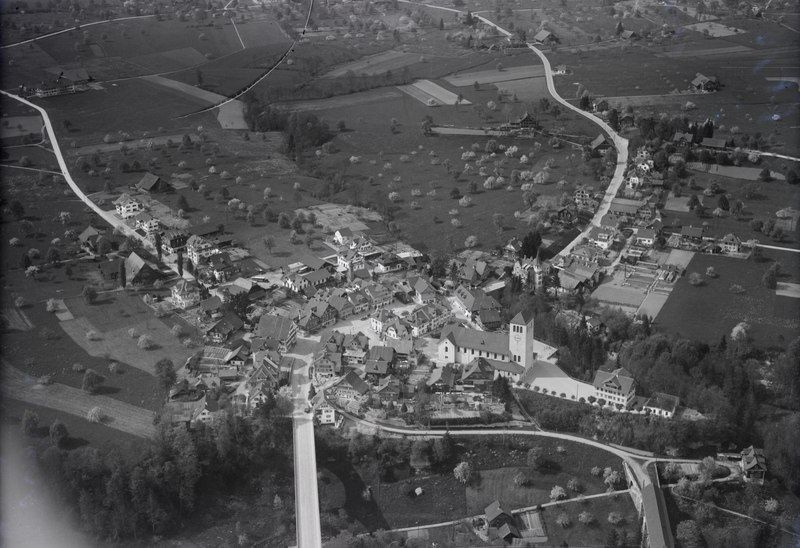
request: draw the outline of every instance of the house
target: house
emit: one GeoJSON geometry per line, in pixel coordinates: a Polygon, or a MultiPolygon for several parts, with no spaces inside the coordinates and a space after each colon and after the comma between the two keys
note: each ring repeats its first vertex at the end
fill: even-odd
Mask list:
{"type": "Polygon", "coordinates": [[[608,215],[609,217],[618,221],[627,221],[641,218],[644,219],[650,216],[643,210],[647,209],[647,203],[643,200],[635,200],[620,198],[614,198],[609,206],[608,215]]]}
{"type": "Polygon", "coordinates": [[[340,319],[345,319],[353,315],[354,311],[354,307],[347,297],[342,295],[332,295],[327,302],[335,309],[337,317],[340,319]]]}
{"type": "Polygon", "coordinates": [[[187,257],[195,267],[204,262],[210,256],[218,252],[217,247],[207,238],[193,234],[187,239],[186,244],[187,257]]]}
{"type": "Polygon", "coordinates": [[[395,340],[411,337],[412,331],[405,321],[398,317],[392,317],[384,326],[384,338],[388,340],[395,340]]]}
{"type": "Polygon", "coordinates": [[[535,259],[526,258],[522,260],[517,260],[513,266],[512,275],[521,279],[524,286],[527,286],[532,283],[534,287],[538,289],[543,286],[544,278],[547,268],[541,261],[538,253],[535,259]]]}
{"type": "Polygon", "coordinates": [[[208,425],[212,423],[216,418],[224,415],[224,410],[220,408],[218,400],[214,400],[209,398],[205,398],[205,406],[199,409],[195,416],[192,417],[192,423],[195,424],[200,423],[208,425]]]}
{"type": "Polygon", "coordinates": [[[467,364],[462,365],[459,381],[463,391],[486,393],[491,392],[492,385],[495,377],[495,372],[491,363],[485,358],[476,358],[467,364]]]}
{"type": "Polygon", "coordinates": [[[176,283],[171,289],[171,299],[173,303],[181,309],[185,309],[194,306],[200,302],[200,292],[199,287],[196,282],[183,279],[176,283]]]}
{"type": "Polygon", "coordinates": [[[218,344],[226,341],[235,333],[244,327],[244,322],[234,313],[229,311],[207,329],[205,334],[208,339],[218,344]]]}
{"type": "Polygon", "coordinates": [[[143,211],[134,216],[133,219],[136,229],[145,231],[147,235],[155,234],[160,228],[160,221],[149,213],[145,211],[143,211]]]}
{"type": "Polygon", "coordinates": [[[440,363],[445,363],[467,364],[476,358],[484,358],[506,362],[513,361],[525,368],[532,364],[535,359],[533,331],[533,314],[520,312],[510,321],[510,332],[504,333],[486,332],[455,325],[447,326],[443,329],[438,346],[438,358],[440,363]]]}
{"type": "Polygon", "coordinates": [[[369,348],[369,338],[361,332],[345,335],[341,343],[341,349],[343,353],[343,363],[350,365],[357,365],[364,364],[369,348]]]}
{"type": "Polygon", "coordinates": [[[358,375],[355,371],[350,371],[344,377],[339,384],[337,384],[334,391],[337,398],[352,401],[360,402],[370,393],[370,386],[362,379],[358,375]]]}
{"type": "Polygon", "coordinates": [[[319,299],[313,299],[306,304],[301,312],[298,324],[301,329],[307,333],[310,333],[327,326],[333,323],[336,319],[336,310],[326,302],[319,299]]]}
{"type": "Polygon", "coordinates": [[[314,406],[314,416],[320,425],[336,425],[336,409],[330,405],[324,397],[324,392],[318,393],[323,396],[320,402],[314,406]]]}
{"type": "Polygon", "coordinates": [[[705,137],[700,143],[701,147],[719,151],[723,151],[727,148],[727,143],[726,139],[705,137]]]}
{"type": "Polygon", "coordinates": [[[395,359],[394,349],[386,346],[372,346],[366,355],[364,371],[368,379],[376,380],[387,375],[395,359]]]}
{"type": "Polygon", "coordinates": [[[426,381],[426,385],[434,392],[451,392],[455,386],[456,376],[457,371],[453,366],[447,365],[443,367],[436,368],[432,371],[430,376],[426,381]]]}
{"type": "Polygon", "coordinates": [[[505,523],[498,528],[495,533],[496,537],[508,543],[512,543],[516,539],[522,538],[519,529],[512,523],[505,523]]]}
{"type": "Polygon", "coordinates": [[[132,198],[128,194],[124,193],[113,202],[117,213],[122,219],[127,219],[136,215],[144,209],[143,204],[139,201],[132,198]]]}
{"type": "Polygon", "coordinates": [[[103,234],[90,225],[79,234],[78,239],[82,248],[90,253],[94,253],[97,249],[96,244],[98,240],[103,234]]]}
{"type": "Polygon", "coordinates": [[[525,371],[525,368],[514,362],[507,362],[495,360],[486,360],[488,361],[493,370],[495,379],[502,377],[508,379],[510,383],[517,383],[525,371]]]}
{"type": "Polygon", "coordinates": [[[558,272],[559,288],[563,291],[577,293],[593,289],[599,280],[600,272],[595,263],[591,263],[583,264],[575,261],[558,272]]]}
{"type": "Polygon", "coordinates": [[[358,237],[362,235],[362,232],[358,231],[354,232],[350,228],[344,227],[337,230],[334,235],[334,241],[338,244],[344,246],[348,246],[358,237]]]}
{"type": "Polygon", "coordinates": [[[339,376],[342,370],[342,354],[339,352],[332,352],[324,348],[315,355],[313,363],[314,374],[318,383],[322,383],[339,376]]]}
{"type": "Polygon", "coordinates": [[[589,148],[592,153],[600,153],[607,149],[611,146],[604,134],[600,134],[589,144],[589,148]]]}
{"type": "Polygon", "coordinates": [[[292,274],[285,275],[283,279],[283,285],[287,288],[296,293],[304,292],[310,285],[309,280],[304,276],[298,273],[290,273],[292,274]]]}
{"type": "Polygon", "coordinates": [[[538,44],[552,44],[560,42],[557,36],[551,32],[546,30],[541,30],[535,34],[533,38],[533,41],[538,44]]]}
{"type": "Polygon", "coordinates": [[[132,252],[125,260],[125,266],[126,280],[128,284],[137,285],[148,285],[152,283],[160,277],[158,270],[148,262],[146,261],[136,253],[132,252]]]}
{"type": "Polygon", "coordinates": [[[205,269],[214,279],[217,283],[224,283],[235,276],[237,271],[228,253],[217,252],[207,257],[206,262],[205,269]]]}
{"type": "Polygon", "coordinates": [[[260,318],[253,335],[263,338],[268,346],[276,348],[280,353],[285,354],[294,346],[298,329],[296,324],[291,318],[270,314],[265,314],[260,318]]]}
{"type": "Polygon", "coordinates": [[[658,392],[655,392],[643,405],[643,409],[653,415],[667,418],[671,418],[674,416],[679,404],[679,398],[671,395],[658,392]]]}
{"type": "Polygon", "coordinates": [[[470,289],[461,284],[454,292],[455,302],[456,307],[464,313],[471,319],[478,321],[483,324],[494,328],[500,326],[497,325],[498,313],[501,308],[498,302],[493,298],[485,294],[485,292],[479,289],[470,289]]]}
{"type": "Polygon", "coordinates": [[[518,257],[522,247],[522,242],[516,237],[512,237],[503,248],[503,256],[510,260],[514,260],[518,257]]]}
{"type": "Polygon", "coordinates": [[[393,294],[391,290],[381,284],[375,283],[362,288],[370,302],[372,308],[375,309],[382,308],[389,305],[393,300],[393,294]]]}
{"type": "Polygon", "coordinates": [[[743,450],[741,453],[740,468],[741,466],[744,481],[754,483],[759,485],[763,485],[767,471],[766,460],[763,449],[757,448],[750,446],[743,450]]]}
{"type": "Polygon", "coordinates": [[[214,296],[201,301],[199,305],[200,312],[204,315],[208,317],[213,317],[220,314],[222,312],[224,305],[222,300],[218,296],[214,296]]]}
{"type": "Polygon", "coordinates": [[[601,369],[596,372],[593,383],[595,390],[595,395],[598,400],[603,400],[609,405],[615,405],[619,407],[628,408],[635,397],[635,391],[636,385],[635,381],[629,372],[623,368],[618,368],[612,371],[607,371],[601,369]]]}
{"type": "Polygon", "coordinates": [[[378,397],[382,404],[387,405],[389,404],[400,405],[400,400],[403,394],[402,385],[399,379],[393,375],[389,375],[382,378],[374,388],[374,394],[378,397]]]}
{"type": "Polygon", "coordinates": [[[325,268],[321,268],[302,275],[308,283],[308,286],[315,288],[322,288],[334,280],[333,276],[329,270],[325,268]]]}
{"type": "Polygon", "coordinates": [[[147,171],[136,185],[137,191],[149,193],[161,193],[166,192],[171,189],[171,185],[153,173],[148,172],[147,171]]]}
{"type": "Polygon", "coordinates": [[[646,247],[651,247],[655,244],[656,234],[655,230],[651,229],[643,228],[637,230],[635,237],[635,241],[636,245],[640,245],[646,247]]]}
{"type": "Polygon", "coordinates": [[[168,254],[176,254],[184,250],[189,237],[187,233],[181,230],[168,230],[163,233],[161,241],[162,243],[162,250],[168,254]]]}
{"type": "Polygon", "coordinates": [[[631,41],[640,39],[640,35],[634,31],[630,30],[624,30],[624,31],[620,33],[619,37],[624,40],[628,40],[631,41]]]}
{"type": "Polygon", "coordinates": [[[393,253],[382,253],[374,262],[375,266],[374,271],[379,274],[385,274],[385,273],[401,271],[405,268],[407,263],[393,253]]]}
{"type": "Polygon", "coordinates": [[[526,111],[524,114],[515,120],[511,121],[509,125],[513,129],[530,129],[538,127],[538,121],[526,111]]]}
{"type": "Polygon", "coordinates": [[[452,318],[453,314],[447,307],[434,303],[419,307],[411,311],[405,319],[411,329],[413,337],[420,337],[440,329],[452,318]]]}
{"type": "Polygon", "coordinates": [[[612,229],[593,227],[592,228],[589,234],[589,239],[594,245],[603,250],[607,250],[611,247],[615,240],[615,231],[612,229]]]}
{"type": "Polygon", "coordinates": [[[498,528],[505,524],[515,522],[512,514],[501,507],[499,501],[495,500],[485,508],[484,514],[487,524],[491,527],[498,528]]]}
{"type": "Polygon", "coordinates": [[[739,253],[741,250],[742,242],[735,234],[729,233],[717,242],[722,253],[739,253]]]}
{"type": "Polygon", "coordinates": [[[459,279],[463,283],[468,285],[471,287],[476,287],[485,281],[491,273],[491,269],[488,263],[484,261],[468,258],[459,270],[459,279]]]}
{"type": "Polygon", "coordinates": [[[365,266],[365,262],[363,256],[355,250],[351,249],[347,249],[337,255],[337,262],[340,269],[346,270],[356,270],[365,266]]]}
{"type": "Polygon", "coordinates": [[[420,304],[427,304],[435,302],[437,299],[437,293],[431,284],[426,279],[419,277],[413,285],[415,295],[414,296],[415,301],[420,304]]]}
{"type": "Polygon", "coordinates": [[[703,227],[686,226],[682,226],[680,234],[682,240],[698,244],[701,243],[704,229],[703,227]]]}
{"type": "Polygon", "coordinates": [[[690,84],[692,88],[698,91],[709,92],[720,90],[720,83],[717,77],[713,76],[706,76],[697,72],[695,77],[690,84]]]}

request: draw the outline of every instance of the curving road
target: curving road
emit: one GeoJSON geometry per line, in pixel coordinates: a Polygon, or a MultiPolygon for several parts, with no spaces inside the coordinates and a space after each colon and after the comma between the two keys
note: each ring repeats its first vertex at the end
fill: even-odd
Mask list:
{"type": "MultiPolygon", "coordinates": [[[[44,127],[52,147],[52,151],[56,158],[62,175],[75,195],[94,212],[114,228],[119,230],[126,236],[138,239],[144,248],[155,253],[154,243],[139,234],[111,211],[105,211],[90,199],[80,188],[72,178],[61,150],[51,121],[45,109],[21,97],[0,89],[2,94],[25,105],[38,111],[43,119],[44,127]]],[[[163,263],[177,273],[177,265],[174,261],[169,263],[165,257],[163,263]]],[[[184,270],[183,279],[195,279],[184,270]]]]}

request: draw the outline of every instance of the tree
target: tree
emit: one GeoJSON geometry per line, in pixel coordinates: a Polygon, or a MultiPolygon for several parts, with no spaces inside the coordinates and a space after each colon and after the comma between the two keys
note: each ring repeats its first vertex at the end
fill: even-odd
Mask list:
{"type": "Polygon", "coordinates": [[[164,391],[168,391],[175,382],[177,378],[173,363],[169,358],[164,358],[155,363],[155,371],[161,387],[164,391]]]}
{"type": "Polygon", "coordinates": [[[760,172],[759,175],[759,180],[765,182],[772,180],[772,176],[770,171],[769,168],[764,167],[760,172]]]}
{"type": "Polygon", "coordinates": [[[607,518],[608,522],[613,525],[617,525],[621,523],[624,519],[621,513],[615,511],[611,511],[613,512],[610,512],[607,518]]]}
{"type": "Polygon", "coordinates": [[[544,462],[542,451],[540,447],[536,446],[529,449],[527,453],[526,460],[528,467],[534,470],[538,470],[542,466],[544,462]]]}
{"type": "Polygon", "coordinates": [[[582,511],[577,518],[579,522],[585,525],[590,525],[595,522],[595,517],[590,512],[586,511],[582,511]]]}
{"type": "Polygon", "coordinates": [[[619,114],[616,108],[612,108],[608,114],[608,122],[611,127],[615,130],[619,130],[620,125],[619,122],[619,114]]]}
{"type": "Polygon", "coordinates": [[[791,169],[786,173],[786,182],[791,185],[796,185],[798,182],[798,177],[797,172],[791,169]]]}
{"type": "Polygon", "coordinates": [[[725,211],[729,211],[730,209],[730,203],[728,197],[724,194],[720,194],[718,198],[718,207],[723,210],[725,211]]]}
{"type": "Polygon", "coordinates": [[[702,459],[698,467],[700,481],[704,483],[709,482],[713,479],[713,476],[717,466],[715,459],[710,456],[702,459]]]}
{"type": "Polygon", "coordinates": [[[762,286],[769,289],[775,289],[777,285],[777,275],[779,268],[778,262],[771,265],[765,272],[761,280],[762,286]]]}
{"type": "Polygon", "coordinates": [[[184,260],[182,251],[178,251],[176,263],[177,269],[179,276],[183,277],[183,266],[184,260]]]}
{"type": "Polygon", "coordinates": [[[46,260],[52,264],[58,264],[60,261],[60,254],[57,248],[53,247],[50,247],[47,252],[46,256],[46,260]]]}
{"type": "Polygon", "coordinates": [[[685,520],[678,523],[676,531],[676,538],[679,542],[682,548],[698,548],[703,546],[701,531],[697,523],[693,520],[685,520]]]}
{"type": "Polygon", "coordinates": [[[470,480],[472,476],[472,469],[470,463],[465,461],[461,461],[453,470],[454,476],[457,480],[463,484],[467,484],[470,480]]]}
{"type": "Polygon", "coordinates": [[[568,496],[566,491],[563,487],[556,485],[551,490],[550,495],[550,500],[555,501],[566,499],[568,496]]]}
{"type": "Polygon", "coordinates": [[[104,377],[92,369],[87,369],[84,373],[82,381],[82,389],[90,394],[95,394],[104,381],[104,377]]]}
{"type": "Polygon", "coordinates": [[[92,286],[84,286],[82,292],[82,296],[86,304],[92,304],[96,301],[98,294],[96,289],[92,286]]]}
{"type": "Polygon", "coordinates": [[[162,246],[162,237],[160,232],[156,230],[154,238],[154,245],[156,249],[158,263],[162,263],[162,255],[163,251],[162,246]]]}
{"type": "Polygon", "coordinates": [[[125,266],[125,262],[121,260],[119,262],[119,269],[118,276],[120,287],[125,288],[127,285],[127,272],[125,266]]]}
{"type": "Polygon", "coordinates": [[[21,421],[21,428],[23,433],[27,436],[34,436],[38,431],[40,422],[39,421],[39,417],[36,413],[26,409],[23,414],[21,421]]]}
{"type": "Polygon", "coordinates": [[[54,446],[58,447],[62,447],[68,437],[68,432],[66,427],[60,420],[56,419],[51,425],[49,430],[49,434],[51,442],[54,446]]]}
{"type": "Polygon", "coordinates": [[[137,339],[137,347],[144,350],[149,350],[153,348],[154,344],[152,339],[149,335],[143,334],[137,339]]]}
{"type": "Polygon", "coordinates": [[[446,432],[444,436],[435,440],[433,444],[433,452],[437,463],[447,463],[452,457],[455,449],[453,440],[449,432],[446,432]]]}
{"type": "Polygon", "coordinates": [[[690,274],[689,279],[689,283],[694,286],[700,286],[704,283],[704,279],[702,275],[698,272],[694,272],[690,274]]]}
{"type": "Polygon", "coordinates": [[[178,208],[188,212],[189,209],[189,205],[187,200],[185,196],[181,194],[178,199],[177,204],[178,208]]]}
{"type": "Polygon", "coordinates": [[[531,484],[531,478],[525,469],[521,470],[515,475],[513,480],[516,485],[520,487],[525,487],[531,484]]]}
{"type": "Polygon", "coordinates": [[[563,528],[568,528],[572,523],[568,515],[564,512],[563,512],[558,515],[555,522],[563,528]]]}
{"type": "Polygon", "coordinates": [[[274,246],[274,239],[270,236],[268,236],[264,238],[264,242],[265,246],[270,254],[271,255],[272,254],[272,250],[274,246]]]}

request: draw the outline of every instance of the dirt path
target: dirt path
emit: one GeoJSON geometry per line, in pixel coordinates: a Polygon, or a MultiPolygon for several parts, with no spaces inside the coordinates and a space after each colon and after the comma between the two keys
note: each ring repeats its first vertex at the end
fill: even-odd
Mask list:
{"type": "Polygon", "coordinates": [[[106,396],[88,394],[81,390],[58,383],[47,385],[41,385],[33,378],[4,361],[2,361],[2,396],[64,412],[84,419],[92,408],[99,407],[107,419],[104,425],[143,438],[151,438],[156,431],[153,424],[154,412],[125,403],[106,396]]]}

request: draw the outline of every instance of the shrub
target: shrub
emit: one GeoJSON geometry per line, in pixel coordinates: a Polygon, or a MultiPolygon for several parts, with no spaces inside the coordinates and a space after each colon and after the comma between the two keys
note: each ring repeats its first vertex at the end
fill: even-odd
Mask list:
{"type": "Polygon", "coordinates": [[[21,428],[23,432],[26,436],[31,436],[35,435],[38,430],[39,426],[39,418],[37,414],[29,410],[25,410],[22,417],[21,422],[21,428]]]}
{"type": "Polygon", "coordinates": [[[85,365],[77,362],[72,364],[72,371],[75,372],[79,373],[83,373],[86,369],[85,365]]]}
{"type": "Polygon", "coordinates": [[[92,369],[87,369],[84,373],[82,383],[82,389],[87,392],[91,394],[96,393],[98,389],[103,382],[105,378],[92,369]]]}
{"type": "Polygon", "coordinates": [[[127,330],[128,334],[131,338],[137,338],[140,336],[139,335],[138,331],[134,328],[133,327],[127,330]]]}
{"type": "Polygon", "coordinates": [[[578,493],[582,492],[583,491],[583,487],[579,480],[576,478],[572,478],[568,481],[567,486],[567,488],[571,491],[578,493]]]}
{"type": "Polygon", "coordinates": [[[104,421],[105,417],[99,407],[95,406],[87,412],[87,420],[94,423],[101,423],[104,421]]]}
{"type": "Polygon", "coordinates": [[[556,485],[551,490],[550,495],[550,500],[555,501],[566,499],[568,496],[566,491],[563,487],[556,485]]]}
{"type": "Polygon", "coordinates": [[[117,362],[111,362],[108,367],[108,368],[111,373],[118,374],[122,373],[122,365],[117,362]]]}
{"type": "Polygon", "coordinates": [[[595,477],[599,477],[602,475],[603,471],[600,467],[596,466],[593,466],[591,470],[591,475],[595,477]]]}
{"type": "Polygon", "coordinates": [[[171,333],[176,337],[181,337],[183,334],[183,329],[179,324],[175,324],[171,329],[171,333]]]}
{"type": "Polygon", "coordinates": [[[461,461],[453,470],[454,476],[457,480],[463,484],[468,483],[472,476],[472,469],[470,463],[465,461],[461,461]]]}
{"type": "Polygon", "coordinates": [[[764,503],[764,510],[772,514],[776,514],[779,509],[779,501],[773,498],[768,498],[764,503]]]}
{"type": "Polygon", "coordinates": [[[154,347],[154,343],[151,337],[145,334],[144,334],[139,337],[137,344],[138,348],[145,350],[149,350],[154,347]]]}
{"type": "Polygon", "coordinates": [[[478,239],[475,235],[471,235],[466,238],[466,239],[464,244],[466,248],[470,249],[475,247],[479,244],[478,239]]]}
{"type": "Polygon", "coordinates": [[[617,525],[621,523],[623,520],[623,516],[618,512],[610,512],[607,518],[608,522],[613,525],[617,525]]]}
{"type": "Polygon", "coordinates": [[[595,521],[595,517],[590,512],[586,511],[582,511],[577,518],[579,522],[585,525],[591,525],[595,521]]]}

